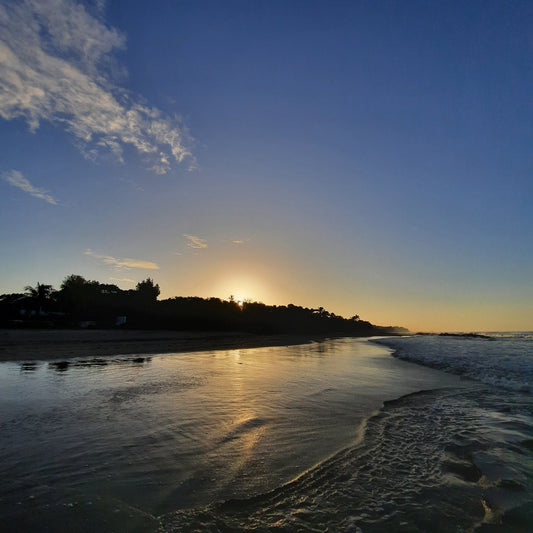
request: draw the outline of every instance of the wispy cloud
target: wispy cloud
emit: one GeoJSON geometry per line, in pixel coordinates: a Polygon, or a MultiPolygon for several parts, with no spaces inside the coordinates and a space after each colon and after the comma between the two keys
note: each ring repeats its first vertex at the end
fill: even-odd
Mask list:
{"type": "Polygon", "coordinates": [[[85,156],[94,157],[101,151],[109,151],[122,161],[124,145],[131,145],[149,162],[154,173],[165,174],[171,168],[172,160],[179,163],[187,159],[192,167],[196,164],[187,144],[190,139],[179,118],[165,116],[161,111],[142,102],[115,83],[111,72],[121,71],[113,61],[112,52],[125,47],[126,37],[116,29],[109,27],[74,0],[13,0],[0,7],[0,116],[5,119],[25,118],[31,131],[36,131],[41,120],[63,125],[77,140],[85,156]]]}
{"type": "Polygon", "coordinates": [[[207,242],[206,240],[201,238],[197,236],[185,234],[183,235],[187,240],[187,246],[194,249],[203,249],[208,247],[207,242]]]}
{"type": "Polygon", "coordinates": [[[128,278],[118,278],[110,277],[109,280],[111,281],[129,283],[135,283],[135,280],[128,278]]]}
{"type": "Polygon", "coordinates": [[[135,182],[135,181],[121,177],[119,180],[120,181],[126,184],[133,189],[140,192],[144,192],[145,190],[142,186],[135,182]]]}
{"type": "Polygon", "coordinates": [[[230,241],[231,244],[237,246],[244,245],[248,243],[252,240],[249,236],[248,238],[240,239],[234,239],[230,241]]]}
{"type": "Polygon", "coordinates": [[[11,185],[18,188],[34,197],[39,198],[53,205],[57,205],[57,200],[46,191],[43,189],[38,188],[32,185],[29,180],[24,177],[20,171],[13,170],[1,173],[2,178],[11,185]]]}
{"type": "Polygon", "coordinates": [[[154,262],[129,258],[124,258],[120,259],[110,256],[97,254],[90,249],[84,250],[84,255],[91,256],[105,264],[119,269],[123,269],[127,270],[132,269],[159,270],[159,266],[154,262]]]}

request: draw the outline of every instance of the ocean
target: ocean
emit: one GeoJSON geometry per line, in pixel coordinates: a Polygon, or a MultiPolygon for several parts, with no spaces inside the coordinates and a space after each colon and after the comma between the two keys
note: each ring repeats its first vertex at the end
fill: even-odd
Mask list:
{"type": "Polygon", "coordinates": [[[533,415],[532,411],[533,335],[491,335],[487,338],[424,336],[372,339],[335,339],[309,345],[148,356],[73,359],[61,362],[0,363],[0,509],[4,531],[251,531],[410,532],[529,531],[533,520],[533,415]]]}

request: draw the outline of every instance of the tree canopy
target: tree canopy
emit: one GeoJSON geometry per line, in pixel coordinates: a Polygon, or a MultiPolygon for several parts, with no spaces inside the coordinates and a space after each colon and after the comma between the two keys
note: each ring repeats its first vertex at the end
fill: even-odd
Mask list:
{"type": "Polygon", "coordinates": [[[150,277],[136,284],[136,290],[139,294],[142,299],[147,302],[155,302],[160,294],[160,290],[159,285],[154,283],[154,282],[150,277]]]}
{"type": "MultiPolygon", "coordinates": [[[[134,289],[124,290],[113,284],[107,284],[92,280],[86,280],[83,276],[72,274],[64,278],[59,290],[55,291],[52,286],[40,283],[25,287],[26,294],[0,296],[0,323],[5,327],[14,321],[20,325],[22,311],[29,306],[39,310],[40,320],[45,314],[49,323],[56,327],[76,327],[81,321],[93,323],[99,327],[111,327],[119,323],[128,328],[146,329],[199,330],[243,331],[262,333],[295,333],[338,334],[358,336],[380,335],[407,331],[401,328],[376,326],[354,314],[348,319],[329,312],[322,307],[306,308],[291,304],[285,306],[267,305],[263,303],[247,301],[239,303],[232,298],[222,300],[218,298],[176,297],[159,301],[160,287],[150,278],[140,281],[134,289]]],[[[35,312],[32,319],[37,320],[35,312]]]]}

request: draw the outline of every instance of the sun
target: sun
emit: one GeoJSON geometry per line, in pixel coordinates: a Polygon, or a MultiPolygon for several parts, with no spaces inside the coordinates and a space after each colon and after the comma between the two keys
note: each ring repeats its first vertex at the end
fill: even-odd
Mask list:
{"type": "Polygon", "coordinates": [[[236,303],[240,308],[243,308],[244,302],[246,301],[246,297],[240,294],[232,294],[231,296],[230,294],[229,300],[236,303]]]}

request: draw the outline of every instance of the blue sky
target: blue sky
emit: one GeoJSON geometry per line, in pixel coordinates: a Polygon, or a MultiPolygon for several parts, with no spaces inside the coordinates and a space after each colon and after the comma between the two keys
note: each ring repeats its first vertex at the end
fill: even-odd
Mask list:
{"type": "Polygon", "coordinates": [[[2,249],[0,292],[16,292],[37,281],[57,286],[71,273],[129,288],[150,275],[160,284],[163,296],[188,295],[249,298],[271,304],[319,305],[344,316],[358,315],[377,324],[402,324],[414,330],[484,330],[533,329],[533,226],[531,36],[533,9],[529,2],[185,1],[0,1],[0,242],[2,249]]]}

